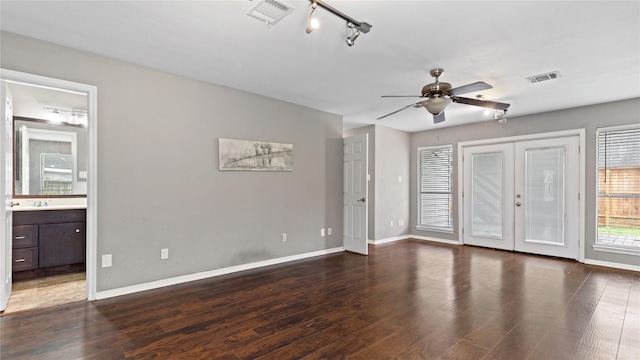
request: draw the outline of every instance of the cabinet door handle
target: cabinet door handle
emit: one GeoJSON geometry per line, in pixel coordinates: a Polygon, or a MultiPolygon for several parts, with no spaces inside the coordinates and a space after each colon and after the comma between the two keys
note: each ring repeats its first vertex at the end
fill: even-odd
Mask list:
{"type": "Polygon", "coordinates": [[[78,229],[76,229],[75,232],[78,233],[81,231],[78,229]]]}
{"type": "Polygon", "coordinates": [[[27,237],[25,236],[15,236],[15,240],[19,240],[24,239],[27,237]]]}
{"type": "Polygon", "coordinates": [[[25,262],[25,258],[21,258],[23,259],[16,259],[15,262],[25,262]]]}

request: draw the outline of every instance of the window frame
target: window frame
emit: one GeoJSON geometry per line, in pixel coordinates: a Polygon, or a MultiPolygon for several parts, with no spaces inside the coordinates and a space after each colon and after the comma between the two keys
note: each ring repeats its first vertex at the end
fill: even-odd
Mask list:
{"type": "MultiPolygon", "coordinates": [[[[419,147],[417,149],[417,195],[416,199],[417,203],[417,210],[416,229],[424,231],[428,231],[454,234],[454,224],[453,209],[454,205],[453,192],[453,184],[454,172],[453,163],[454,157],[453,148],[453,144],[448,144],[444,145],[419,147]],[[449,223],[448,227],[438,226],[431,224],[422,223],[422,194],[422,168],[421,163],[422,153],[425,151],[433,151],[436,150],[444,150],[448,151],[449,162],[448,167],[448,175],[449,179],[448,188],[448,219],[445,221],[449,223]]],[[[433,193],[438,193],[434,191],[433,193]]]]}
{"type": "Polygon", "coordinates": [[[600,190],[599,180],[600,158],[600,149],[599,140],[601,134],[604,133],[616,132],[634,130],[640,130],[640,124],[633,124],[629,125],[625,125],[608,127],[597,128],[595,135],[595,173],[594,175],[596,184],[595,195],[595,202],[596,206],[595,213],[595,225],[594,223],[595,236],[593,250],[620,254],[640,256],[640,247],[635,247],[611,244],[600,243],[598,237],[600,225],[598,226],[600,190]]]}

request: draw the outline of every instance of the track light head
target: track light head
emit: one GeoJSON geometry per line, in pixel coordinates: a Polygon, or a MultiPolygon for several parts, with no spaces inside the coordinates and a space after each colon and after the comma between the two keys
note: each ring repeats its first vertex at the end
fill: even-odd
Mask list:
{"type": "Polygon", "coordinates": [[[347,45],[351,47],[352,46],[355,44],[355,41],[360,34],[360,30],[356,28],[356,26],[352,23],[350,22],[347,24],[348,28],[354,29],[351,35],[346,38],[346,41],[347,45]]]}
{"type": "Polygon", "coordinates": [[[312,4],[310,8],[308,19],[308,23],[306,29],[306,33],[309,34],[314,30],[316,30],[320,27],[320,23],[316,13],[315,14],[317,7],[317,3],[316,2],[312,2],[312,4]]]}
{"type": "Polygon", "coordinates": [[[349,46],[353,46],[355,41],[360,34],[361,33],[357,30],[355,30],[353,34],[351,36],[347,37],[346,42],[348,45],[349,46]]]}

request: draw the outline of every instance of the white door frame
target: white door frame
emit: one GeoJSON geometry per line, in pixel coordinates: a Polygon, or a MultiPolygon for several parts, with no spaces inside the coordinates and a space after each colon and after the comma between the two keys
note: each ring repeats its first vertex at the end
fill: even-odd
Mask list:
{"type": "MultiPolygon", "coordinates": [[[[95,86],[36,75],[0,68],[0,79],[11,82],[63,91],[78,93],[86,95],[88,104],[87,113],[88,123],[87,127],[88,133],[87,146],[88,150],[87,159],[87,200],[86,237],[86,278],[87,300],[91,301],[96,299],[97,257],[97,229],[98,223],[97,208],[97,87],[95,86]]],[[[10,262],[11,254],[3,254],[8,257],[10,262]]]]}
{"type": "Polygon", "coordinates": [[[579,206],[579,227],[578,262],[585,262],[585,171],[586,157],[585,150],[585,128],[553,132],[532,134],[499,138],[486,139],[462,142],[458,142],[458,192],[457,196],[458,212],[458,232],[459,236],[458,243],[463,245],[463,238],[462,234],[464,223],[464,210],[462,193],[465,187],[461,186],[464,182],[463,157],[465,147],[523,141],[575,136],[579,136],[579,165],[580,169],[579,180],[579,191],[580,195],[579,206]]]}

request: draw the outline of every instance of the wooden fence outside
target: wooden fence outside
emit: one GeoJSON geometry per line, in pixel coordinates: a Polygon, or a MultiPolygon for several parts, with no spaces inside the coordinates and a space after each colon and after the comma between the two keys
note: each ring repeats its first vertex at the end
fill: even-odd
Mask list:
{"type": "Polygon", "coordinates": [[[618,168],[599,169],[598,220],[598,226],[635,227],[640,227],[640,167],[618,167],[618,168]]]}

